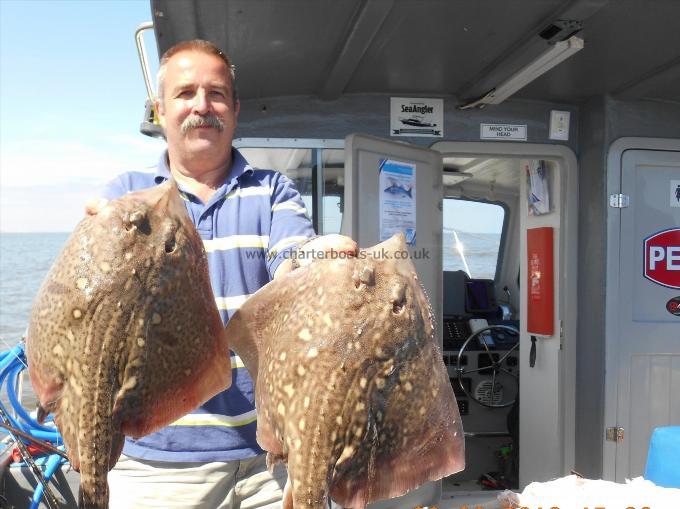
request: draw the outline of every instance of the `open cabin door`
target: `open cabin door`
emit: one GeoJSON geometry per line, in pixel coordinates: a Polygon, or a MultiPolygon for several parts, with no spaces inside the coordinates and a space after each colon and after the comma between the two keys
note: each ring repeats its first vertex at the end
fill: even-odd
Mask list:
{"type": "MultiPolygon", "coordinates": [[[[341,233],[355,239],[361,247],[368,247],[380,242],[402,223],[404,229],[414,229],[407,234],[414,239],[409,251],[421,281],[430,297],[437,325],[438,341],[442,346],[442,160],[440,152],[360,134],[352,134],[345,138],[345,175],[344,208],[341,233]]],[[[441,496],[441,482],[430,482],[400,498],[371,504],[371,508],[399,508],[439,504],[441,496]]]]}
{"type": "Polygon", "coordinates": [[[677,394],[680,383],[680,307],[680,233],[680,151],[619,149],[618,157],[610,158],[610,175],[619,186],[615,191],[609,212],[610,241],[609,245],[611,270],[607,287],[607,392],[605,424],[608,428],[604,454],[604,476],[619,482],[642,475],[645,468],[650,436],[655,427],[680,424],[680,399],[677,394]]]}
{"type": "MultiPolygon", "coordinates": [[[[391,236],[390,232],[396,229],[401,215],[405,229],[413,227],[412,235],[415,240],[408,248],[420,278],[432,302],[433,310],[438,321],[437,328],[441,331],[442,303],[442,160],[440,152],[360,134],[351,134],[345,140],[345,183],[344,210],[341,233],[353,237],[361,247],[374,245],[391,236]],[[413,207],[405,207],[400,212],[388,203],[391,196],[397,196],[409,191],[413,207]],[[398,181],[389,176],[391,170],[395,176],[400,172],[408,173],[411,168],[413,173],[398,181]]],[[[441,346],[441,332],[439,341],[441,346]]]]}

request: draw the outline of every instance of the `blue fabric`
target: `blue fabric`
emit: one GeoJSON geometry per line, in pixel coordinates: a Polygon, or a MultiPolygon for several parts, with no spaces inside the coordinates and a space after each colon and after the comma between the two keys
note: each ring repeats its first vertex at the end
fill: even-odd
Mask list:
{"type": "Polygon", "coordinates": [[[653,482],[659,486],[669,488],[680,488],[680,426],[657,427],[652,434],[650,441],[644,478],[653,482]]]}
{"type": "MultiPolygon", "coordinates": [[[[314,234],[303,203],[292,182],[278,172],[252,168],[237,150],[233,148],[231,169],[225,181],[206,204],[179,186],[188,211],[203,241],[207,253],[212,287],[220,314],[225,324],[246,298],[270,281],[277,268],[296,243],[314,234]]],[[[137,440],[127,438],[123,452],[130,457],[160,461],[226,461],[248,458],[263,452],[256,443],[256,429],[253,382],[239,358],[232,353],[233,383],[228,390],[214,397],[188,416],[157,432],[137,440]]],[[[120,175],[106,186],[102,196],[111,200],[130,192],[152,187],[170,178],[166,152],[161,157],[155,172],[130,172],[120,175]]]]}

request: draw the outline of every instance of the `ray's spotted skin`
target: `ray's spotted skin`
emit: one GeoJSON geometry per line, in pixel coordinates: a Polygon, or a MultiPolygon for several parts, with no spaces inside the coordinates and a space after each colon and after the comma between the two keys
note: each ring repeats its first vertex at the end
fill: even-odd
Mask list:
{"type": "Polygon", "coordinates": [[[284,495],[284,508],[323,509],[329,495],[343,507],[362,508],[369,502],[399,496],[425,483],[464,469],[464,442],[460,416],[441,353],[435,341],[431,308],[410,260],[395,259],[391,254],[407,249],[401,235],[362,252],[359,257],[342,260],[319,260],[270,283],[250,298],[232,318],[227,327],[228,340],[255,379],[258,414],[258,443],[269,452],[268,462],[287,461],[289,478],[284,495]]]}
{"type": "Polygon", "coordinates": [[[202,243],[187,214],[174,182],[170,181],[151,189],[130,194],[109,203],[96,215],[85,218],[77,227],[43,283],[34,303],[26,346],[31,381],[39,400],[39,419],[53,411],[73,467],[81,472],[81,492],[79,508],[104,509],[108,507],[107,474],[119,458],[125,435],[140,437],[169,424],[231,384],[231,369],[224,329],[213,299],[202,243]]]}

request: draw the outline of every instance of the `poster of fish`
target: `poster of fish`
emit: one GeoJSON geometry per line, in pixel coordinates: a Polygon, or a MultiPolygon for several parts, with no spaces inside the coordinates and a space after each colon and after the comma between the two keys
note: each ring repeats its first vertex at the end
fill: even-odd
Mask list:
{"type": "Polygon", "coordinates": [[[381,159],[379,169],[380,201],[379,205],[380,215],[380,241],[385,240],[400,232],[405,233],[407,245],[415,245],[416,239],[416,165],[412,163],[402,162],[386,159],[381,159]]]}

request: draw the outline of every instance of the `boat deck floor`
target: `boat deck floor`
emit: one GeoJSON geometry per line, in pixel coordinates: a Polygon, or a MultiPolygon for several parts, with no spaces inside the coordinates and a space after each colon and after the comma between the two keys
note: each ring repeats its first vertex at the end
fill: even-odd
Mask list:
{"type": "Polygon", "coordinates": [[[455,486],[444,480],[442,488],[442,497],[437,509],[460,509],[466,507],[469,509],[499,509],[497,497],[503,490],[481,490],[479,484],[475,481],[469,481],[457,482],[455,486]]]}

